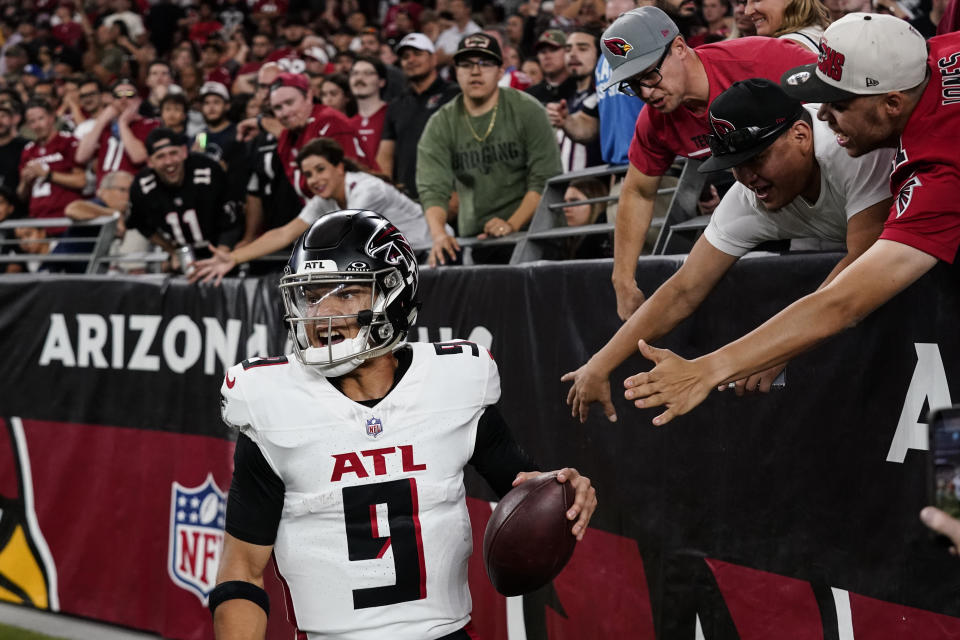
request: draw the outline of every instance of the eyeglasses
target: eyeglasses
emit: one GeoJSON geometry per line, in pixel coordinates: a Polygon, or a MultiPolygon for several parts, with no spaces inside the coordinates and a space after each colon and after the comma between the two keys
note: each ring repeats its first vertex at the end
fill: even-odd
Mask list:
{"type": "Polygon", "coordinates": [[[118,99],[129,98],[135,97],[138,93],[134,90],[119,90],[113,92],[113,96],[118,99]]]}
{"type": "Polygon", "coordinates": [[[476,59],[474,60],[461,60],[456,62],[455,65],[458,69],[471,70],[476,66],[482,70],[495,68],[501,66],[496,61],[489,59],[476,59]]]}
{"type": "Polygon", "coordinates": [[[760,127],[752,126],[736,129],[721,137],[714,134],[709,135],[708,142],[712,155],[719,156],[738,153],[751,150],[765,140],[784,131],[794,120],[766,127],[760,127]]]}
{"type": "Polygon", "coordinates": [[[623,94],[639,98],[642,94],[642,88],[652,89],[659,85],[663,79],[661,68],[671,49],[668,45],[666,49],[654,68],[641,74],[637,74],[621,82],[618,86],[618,90],[623,94]]]}

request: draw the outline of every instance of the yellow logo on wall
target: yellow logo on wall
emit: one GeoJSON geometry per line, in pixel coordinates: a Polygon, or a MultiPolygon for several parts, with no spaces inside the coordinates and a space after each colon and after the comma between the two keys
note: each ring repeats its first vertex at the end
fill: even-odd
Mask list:
{"type": "MultiPolygon", "coordinates": [[[[56,590],[56,570],[45,541],[38,527],[33,505],[33,495],[29,456],[21,421],[17,417],[6,421],[0,429],[0,470],[15,471],[16,489],[14,495],[4,495],[0,491],[0,600],[42,609],[59,610],[59,605],[56,590]]],[[[3,486],[10,487],[15,485],[7,481],[3,486]]]]}

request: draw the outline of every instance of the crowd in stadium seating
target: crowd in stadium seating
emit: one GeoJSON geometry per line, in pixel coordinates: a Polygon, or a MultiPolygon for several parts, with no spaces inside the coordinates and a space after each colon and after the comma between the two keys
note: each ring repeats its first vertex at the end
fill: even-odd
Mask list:
{"type": "MultiPolygon", "coordinates": [[[[152,226],[119,225],[128,246],[141,249],[151,241],[171,251],[185,244],[202,251],[211,243],[235,250],[296,218],[312,195],[295,156],[314,136],[332,137],[363,170],[382,174],[425,209],[433,244],[431,257],[456,254],[455,236],[507,235],[526,227],[548,175],[603,163],[626,164],[632,128],[642,101],[603,84],[610,76],[610,66],[600,53],[599,36],[615,17],[639,4],[633,0],[477,1],[388,2],[273,0],[205,0],[201,1],[91,0],[84,2],[39,0],[31,3],[0,2],[0,217],[64,217],[73,201],[88,202],[114,215],[102,183],[110,176],[127,176],[118,183],[157,178],[160,190],[178,188],[159,174],[146,144],[149,133],[161,127],[173,135],[169,140],[218,163],[226,178],[217,216],[230,222],[222,237],[205,236],[188,202],[152,226]],[[489,190],[474,199],[474,178],[494,184],[489,171],[517,151],[491,144],[490,158],[458,157],[444,141],[461,134],[482,142],[496,127],[548,132],[553,124],[558,162],[548,157],[517,192],[486,208],[482,201],[496,195],[489,190]],[[460,121],[441,109],[471,82],[471,74],[488,75],[522,110],[482,110],[460,121]],[[463,64],[454,64],[469,35],[482,34],[493,44],[463,64]],[[420,138],[433,153],[429,163],[417,163],[420,138]],[[542,109],[513,92],[525,91],[546,107],[542,109]],[[444,117],[447,126],[470,125],[452,133],[439,131],[444,117]],[[458,164],[477,165],[473,178],[458,164]]],[[[752,34],[791,39],[812,50],[829,20],[862,7],[854,0],[752,0],[730,4],[724,0],[657,0],[692,46],[752,34]]],[[[877,8],[908,19],[926,36],[934,35],[938,21],[955,22],[946,0],[882,0],[877,8]]],[[[44,253],[56,249],[66,229],[56,227],[26,231],[3,230],[3,251],[44,253]]],[[[580,245],[572,254],[611,255],[608,242],[580,245]]],[[[700,212],[709,213],[720,200],[716,190],[706,190],[700,212]]],[[[10,272],[28,269],[27,261],[2,266],[10,272]]],[[[488,256],[491,261],[504,260],[501,250],[488,256]]],[[[129,207],[118,212],[121,220],[132,214],[129,207]]]]}

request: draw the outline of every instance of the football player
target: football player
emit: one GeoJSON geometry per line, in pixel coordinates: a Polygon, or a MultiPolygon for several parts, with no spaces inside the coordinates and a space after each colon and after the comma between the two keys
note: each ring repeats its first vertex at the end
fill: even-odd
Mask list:
{"type": "MultiPolygon", "coordinates": [[[[536,474],[533,463],[518,447],[496,406],[501,391],[497,366],[487,350],[468,342],[406,344],[404,340],[417,312],[418,270],[410,244],[387,219],[371,211],[345,210],[321,216],[297,242],[280,282],[294,351],[290,356],[249,360],[228,369],[222,389],[222,415],[227,424],[239,430],[218,583],[209,598],[217,638],[264,638],[269,607],[262,574],[272,553],[292,600],[291,618],[305,638],[468,638],[471,602],[467,581],[467,562],[473,547],[462,472],[471,463],[500,496],[536,474]]],[[[597,503],[590,479],[566,467],[556,477],[575,486],[577,499],[566,515],[574,524],[571,533],[581,540],[597,503]]]]}
{"type": "Polygon", "coordinates": [[[208,243],[227,249],[239,238],[241,230],[236,213],[236,204],[227,195],[227,182],[224,171],[218,162],[202,154],[188,153],[184,136],[166,128],[152,130],[147,137],[148,167],[138,173],[131,188],[130,202],[131,212],[127,224],[171,253],[178,247],[192,247],[199,253],[208,251],[208,243]]]}

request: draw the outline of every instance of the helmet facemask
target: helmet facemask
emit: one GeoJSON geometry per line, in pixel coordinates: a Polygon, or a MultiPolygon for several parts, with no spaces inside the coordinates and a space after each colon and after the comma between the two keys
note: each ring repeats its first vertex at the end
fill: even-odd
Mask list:
{"type": "Polygon", "coordinates": [[[280,285],[296,356],[303,364],[317,367],[326,377],[337,377],[347,374],[368,359],[390,352],[406,335],[407,319],[389,318],[388,310],[407,285],[397,268],[392,267],[375,271],[352,272],[336,271],[313,271],[283,276],[280,285]]]}

